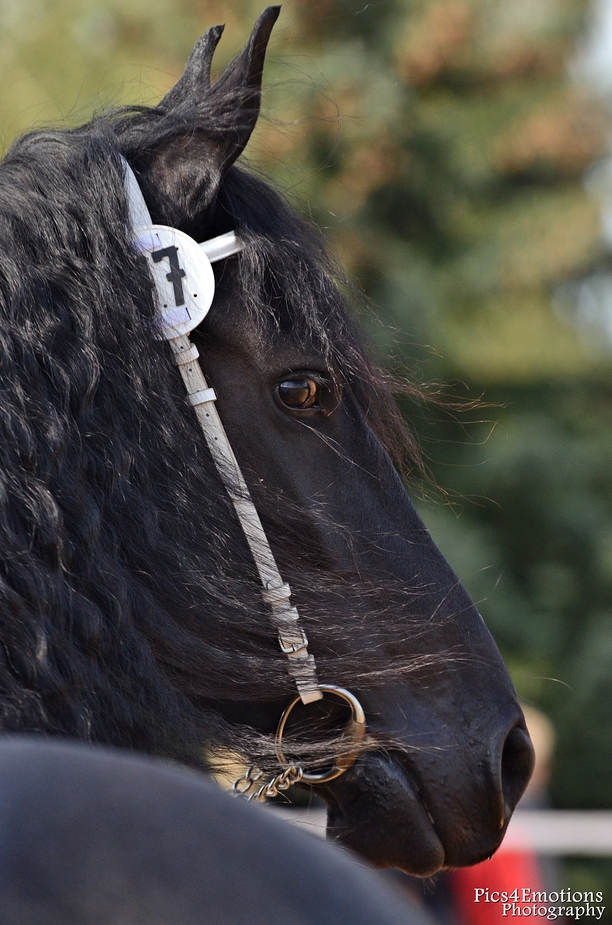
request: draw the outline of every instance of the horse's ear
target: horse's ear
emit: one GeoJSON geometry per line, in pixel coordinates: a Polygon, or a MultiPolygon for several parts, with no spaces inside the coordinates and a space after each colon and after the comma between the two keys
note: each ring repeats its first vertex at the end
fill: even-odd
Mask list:
{"type": "Polygon", "coordinates": [[[265,55],[271,32],[280,12],[280,6],[270,6],[264,10],[255,25],[248,43],[211,87],[210,82],[211,59],[223,30],[221,26],[212,27],[201,37],[188,60],[183,76],[158,105],[157,111],[179,125],[188,126],[189,130],[178,145],[152,145],[152,154],[142,157],[141,151],[130,151],[126,154],[138,171],[142,164],[145,175],[140,176],[146,196],[153,211],[167,224],[190,222],[213,201],[224,174],[244,149],[256,124],[260,108],[262,78],[265,55]],[[150,188],[146,175],[147,168],[152,169],[158,179],[150,188]]]}
{"type": "Polygon", "coordinates": [[[188,59],[183,76],[162,100],[158,108],[163,111],[168,111],[179,107],[184,103],[198,97],[204,91],[208,91],[210,87],[210,81],[211,67],[213,55],[224,29],[224,25],[218,25],[210,28],[200,37],[188,59]]]}
{"type": "Polygon", "coordinates": [[[266,51],[272,29],[280,13],[280,6],[269,6],[261,15],[255,25],[248,43],[240,53],[230,64],[212,87],[210,93],[210,104],[218,110],[223,120],[233,116],[234,128],[231,150],[227,151],[227,159],[224,165],[226,169],[239,155],[244,149],[256,124],[260,111],[262,76],[266,51]]]}

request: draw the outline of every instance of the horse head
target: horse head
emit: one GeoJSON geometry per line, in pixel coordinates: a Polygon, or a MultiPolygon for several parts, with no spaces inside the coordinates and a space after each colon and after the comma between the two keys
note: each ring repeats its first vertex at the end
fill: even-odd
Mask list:
{"type": "MultiPolygon", "coordinates": [[[[121,159],[126,158],[137,178],[153,219],[203,241],[232,230],[241,237],[241,253],[215,264],[216,291],[212,309],[191,336],[283,576],[289,579],[322,684],[350,688],[365,709],[369,738],[348,771],[318,788],[329,807],[329,832],[379,866],[395,866],[421,875],[482,860],[496,849],[531,773],[532,750],[511,680],[482,618],[415,511],[399,474],[400,460],[418,470],[418,452],[395,407],[387,380],[369,358],[317,234],[264,182],[234,166],[258,119],[265,48],[279,8],[264,11],[245,48],[211,86],[211,58],[223,29],[211,28],[198,42],[179,81],[156,108],[117,112],[71,133],[46,133],[19,141],[2,167],[0,209],[5,239],[12,228],[14,257],[4,285],[8,313],[23,312],[16,335],[13,319],[6,363],[16,381],[13,414],[7,418],[14,450],[5,449],[5,472],[21,472],[5,533],[3,604],[10,616],[4,641],[4,725],[75,735],[199,761],[198,746],[233,750],[270,766],[278,717],[295,692],[257,585],[253,560],[164,344],[154,338],[155,296],[143,258],[130,248],[121,159]]],[[[336,706],[302,707],[303,738],[326,759],[323,730],[336,706]]]]}

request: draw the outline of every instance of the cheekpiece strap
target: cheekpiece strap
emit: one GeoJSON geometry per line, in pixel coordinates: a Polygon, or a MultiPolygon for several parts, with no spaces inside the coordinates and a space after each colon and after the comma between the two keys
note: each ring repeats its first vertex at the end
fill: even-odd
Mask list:
{"type": "Polygon", "coordinates": [[[290,602],[291,588],[283,581],[253,501],[215,406],[216,394],[208,385],[198,361],[198,348],[190,342],[188,335],[206,316],[214,295],[214,277],[210,264],[239,252],[243,245],[233,231],[199,244],[178,229],[152,224],[151,217],[136,177],[127,161],[122,158],[133,246],[146,257],[155,284],[160,313],[158,335],[167,340],[187,390],[187,400],[194,409],[217,469],[235,509],[255,563],[262,586],[262,597],[269,606],[273,625],[277,631],[280,649],[287,658],[288,673],[296,685],[300,699],[306,704],[322,698],[314,658],[308,651],[308,640],[300,624],[298,611],[290,602]]]}

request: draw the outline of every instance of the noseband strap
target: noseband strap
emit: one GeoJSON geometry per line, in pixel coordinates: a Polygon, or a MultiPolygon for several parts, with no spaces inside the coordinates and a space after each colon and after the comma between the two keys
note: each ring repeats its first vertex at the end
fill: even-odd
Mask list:
{"type": "Polygon", "coordinates": [[[198,361],[198,348],[190,342],[188,335],[205,317],[214,296],[214,277],[210,263],[240,252],[242,245],[234,232],[197,244],[193,239],[174,228],[153,224],[138,182],[129,164],[122,158],[129,211],[130,232],[133,236],[134,245],[147,259],[155,285],[160,314],[159,336],[167,340],[187,390],[187,399],[194,409],[217,469],[235,509],[255,563],[262,586],[262,597],[270,608],[272,622],[277,632],[281,651],[288,658],[288,673],[296,685],[300,699],[305,704],[321,699],[323,694],[318,681],[314,657],[308,651],[308,641],[300,622],[297,609],[290,604],[291,589],[281,576],[259,517],[215,406],[216,393],[207,384],[198,361]]]}

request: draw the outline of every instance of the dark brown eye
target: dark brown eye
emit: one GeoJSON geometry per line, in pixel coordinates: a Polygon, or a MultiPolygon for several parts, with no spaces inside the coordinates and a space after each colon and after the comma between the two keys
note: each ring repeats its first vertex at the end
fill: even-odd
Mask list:
{"type": "Polygon", "coordinates": [[[304,377],[297,377],[294,379],[289,379],[280,383],[277,388],[277,393],[280,400],[286,407],[293,409],[305,409],[315,407],[318,403],[318,397],[319,385],[312,379],[304,377]]]}

